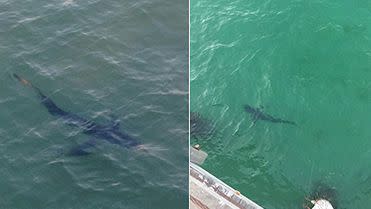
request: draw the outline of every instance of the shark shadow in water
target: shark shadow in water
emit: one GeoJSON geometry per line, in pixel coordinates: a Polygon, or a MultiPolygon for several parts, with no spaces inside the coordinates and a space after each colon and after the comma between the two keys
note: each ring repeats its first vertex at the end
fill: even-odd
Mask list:
{"type": "Polygon", "coordinates": [[[89,149],[94,147],[98,140],[104,140],[110,143],[118,145],[125,148],[141,148],[141,143],[136,139],[128,134],[124,132],[119,130],[119,121],[113,121],[112,124],[104,125],[98,124],[90,120],[81,117],[73,113],[68,112],[60,108],[48,97],[43,94],[40,89],[36,87],[30,82],[22,78],[16,74],[12,74],[16,79],[24,85],[29,87],[33,89],[38,95],[41,101],[41,103],[48,111],[52,115],[61,119],[66,124],[73,127],[77,127],[81,129],[83,133],[87,135],[93,137],[85,142],[71,149],[67,155],[78,156],[90,154],[89,149]]]}
{"type": "Polygon", "coordinates": [[[205,139],[209,138],[214,134],[215,130],[215,124],[214,124],[209,120],[201,116],[200,113],[196,112],[190,112],[190,134],[191,138],[198,139],[205,139]]]}
{"type": "Polygon", "coordinates": [[[251,115],[251,116],[255,125],[256,121],[261,120],[268,121],[274,123],[284,123],[294,125],[296,125],[296,123],[292,121],[284,120],[279,118],[275,118],[272,116],[263,112],[263,108],[261,105],[259,108],[255,108],[249,105],[244,105],[244,110],[251,115]]]}
{"type": "Polygon", "coordinates": [[[304,203],[304,207],[307,208],[311,208],[313,204],[309,202],[311,201],[309,200],[315,200],[324,199],[330,202],[333,207],[334,208],[338,208],[338,193],[335,187],[333,187],[321,181],[316,181],[318,182],[314,182],[313,187],[309,195],[304,203]]]}

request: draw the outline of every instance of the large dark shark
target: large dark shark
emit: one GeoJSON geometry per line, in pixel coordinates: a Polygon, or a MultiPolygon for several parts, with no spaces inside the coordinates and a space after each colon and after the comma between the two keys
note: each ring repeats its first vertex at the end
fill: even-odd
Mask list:
{"type": "Polygon", "coordinates": [[[91,136],[92,138],[85,142],[72,149],[68,152],[68,156],[69,155],[77,156],[90,154],[89,149],[94,147],[98,139],[107,141],[110,143],[118,145],[125,148],[140,148],[141,143],[136,139],[123,131],[119,130],[119,122],[115,121],[108,125],[101,125],[72,113],[65,111],[60,108],[48,97],[43,94],[39,88],[35,87],[32,83],[21,77],[16,74],[13,74],[14,77],[25,86],[28,86],[35,90],[39,97],[40,97],[41,103],[48,111],[52,115],[61,119],[67,125],[80,128],[84,134],[91,136]]]}
{"type": "Polygon", "coordinates": [[[296,123],[291,121],[281,119],[277,118],[275,118],[272,116],[263,112],[262,109],[262,107],[256,108],[253,107],[249,105],[244,105],[244,110],[250,114],[254,122],[254,123],[259,120],[263,120],[275,123],[284,123],[294,125],[296,125],[296,123]]]}

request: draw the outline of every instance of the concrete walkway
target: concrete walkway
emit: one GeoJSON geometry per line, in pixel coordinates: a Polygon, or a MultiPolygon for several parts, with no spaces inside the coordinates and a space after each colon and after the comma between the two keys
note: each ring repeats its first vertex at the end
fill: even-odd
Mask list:
{"type": "Polygon", "coordinates": [[[241,194],[236,190],[235,190],[200,167],[193,163],[190,163],[190,209],[264,209],[258,205],[241,194]]]}

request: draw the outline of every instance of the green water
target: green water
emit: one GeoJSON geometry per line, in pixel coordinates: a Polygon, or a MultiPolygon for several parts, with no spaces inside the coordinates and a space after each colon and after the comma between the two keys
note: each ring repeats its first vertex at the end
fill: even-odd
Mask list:
{"type": "Polygon", "coordinates": [[[213,1],[205,0],[193,1],[191,3],[191,111],[196,111],[216,123],[217,133],[207,139],[201,140],[191,139],[191,144],[200,143],[210,155],[203,167],[211,172],[265,208],[272,209],[301,208],[316,183],[320,182],[336,189],[338,208],[354,209],[368,208],[371,203],[371,168],[369,164],[371,157],[371,59],[371,2],[362,0],[352,1],[312,1],[290,0],[279,1],[265,0],[233,1],[219,0],[213,1]],[[243,109],[244,103],[255,107],[264,106],[264,111],[274,116],[297,122],[296,126],[258,121],[254,126],[250,117],[243,109]]]}
{"type": "Polygon", "coordinates": [[[139,208],[147,209],[188,208],[188,123],[187,38],[187,1],[118,1],[114,0],[62,1],[0,1],[0,60],[1,64],[0,93],[0,208],[15,209],[79,209],[83,208],[96,209],[108,208],[117,209],[128,209],[139,208]],[[25,77],[52,99],[63,109],[103,124],[109,123],[112,115],[122,121],[120,129],[139,139],[143,144],[150,147],[148,152],[126,149],[104,142],[98,143],[92,155],[81,157],[70,157],[62,154],[67,150],[89,139],[81,130],[67,126],[59,119],[49,114],[32,90],[23,86],[10,76],[13,72],[25,77]]]}

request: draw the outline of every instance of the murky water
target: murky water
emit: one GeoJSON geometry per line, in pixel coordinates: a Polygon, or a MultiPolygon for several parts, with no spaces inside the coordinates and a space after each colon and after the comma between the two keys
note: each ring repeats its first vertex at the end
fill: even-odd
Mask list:
{"type": "Polygon", "coordinates": [[[24,208],[149,208],[188,208],[188,160],[187,55],[187,1],[181,1],[84,1],[68,0],[66,1],[0,1],[0,60],[2,64],[0,88],[0,184],[1,208],[17,209],[24,208]],[[61,108],[102,124],[110,123],[113,118],[119,119],[121,123],[120,129],[137,138],[145,145],[151,147],[149,152],[127,149],[104,142],[98,143],[92,155],[81,157],[70,157],[62,154],[67,150],[89,139],[81,130],[67,126],[59,119],[49,114],[32,90],[23,86],[10,76],[16,72],[30,81],[47,95],[61,108]]]}
{"type": "Polygon", "coordinates": [[[277,209],[300,208],[318,184],[326,185],[330,188],[335,188],[339,208],[368,208],[371,202],[370,169],[368,162],[371,156],[370,126],[371,98],[371,38],[371,4],[367,1],[270,1],[210,1],[191,1],[191,110],[216,123],[216,133],[212,136],[201,139],[192,139],[191,144],[199,143],[210,155],[203,167],[264,207],[277,209]],[[255,107],[263,106],[262,111],[275,117],[296,122],[297,126],[260,121],[254,122],[253,118],[242,108],[246,104],[255,107]]]}

